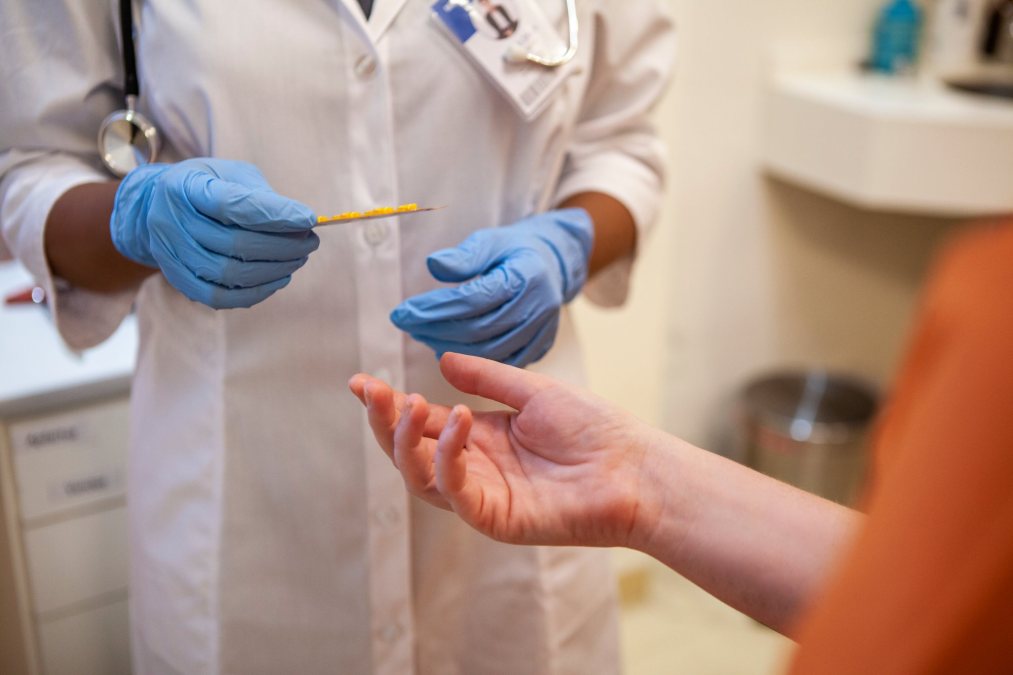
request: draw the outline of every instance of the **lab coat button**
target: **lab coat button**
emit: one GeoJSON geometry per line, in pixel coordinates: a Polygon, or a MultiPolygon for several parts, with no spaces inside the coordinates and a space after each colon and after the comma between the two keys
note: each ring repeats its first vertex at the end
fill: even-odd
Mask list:
{"type": "Polygon", "coordinates": [[[394,642],[402,635],[403,629],[399,623],[390,623],[383,627],[380,632],[380,637],[382,641],[389,644],[394,642]]]}
{"type": "Polygon", "coordinates": [[[390,527],[397,526],[401,521],[401,515],[396,507],[391,506],[380,510],[377,514],[377,518],[381,524],[390,527]]]}
{"type": "Polygon", "coordinates": [[[356,61],[354,65],[354,71],[359,78],[366,79],[372,76],[376,70],[377,66],[376,60],[372,57],[368,55],[361,55],[356,61]]]}
{"type": "Polygon", "coordinates": [[[367,243],[372,247],[376,247],[383,243],[387,238],[389,233],[389,227],[387,223],[380,221],[373,221],[366,224],[364,232],[364,237],[367,243]]]}

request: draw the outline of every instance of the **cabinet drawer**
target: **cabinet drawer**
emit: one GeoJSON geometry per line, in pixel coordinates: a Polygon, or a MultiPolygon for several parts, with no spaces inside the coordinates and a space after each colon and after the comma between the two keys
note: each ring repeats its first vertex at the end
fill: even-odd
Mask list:
{"type": "Polygon", "coordinates": [[[129,675],[131,670],[130,659],[128,612],[127,601],[122,600],[99,608],[57,620],[39,623],[38,630],[43,674],[48,675],[129,675]]]}
{"type": "Polygon", "coordinates": [[[127,450],[128,418],[128,403],[126,398],[64,413],[19,421],[9,426],[15,480],[18,491],[21,520],[25,521],[124,494],[124,479],[127,450]]]}
{"type": "Polygon", "coordinates": [[[118,507],[97,513],[23,531],[26,560],[34,610],[38,616],[111,593],[125,590],[128,585],[127,515],[125,507],[118,507]]]}

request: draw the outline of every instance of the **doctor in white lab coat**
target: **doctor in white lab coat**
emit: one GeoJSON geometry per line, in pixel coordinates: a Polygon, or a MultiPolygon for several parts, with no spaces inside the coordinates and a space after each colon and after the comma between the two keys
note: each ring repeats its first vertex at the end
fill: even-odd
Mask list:
{"type": "MultiPolygon", "coordinates": [[[[439,376],[433,351],[391,325],[390,311],[406,299],[439,287],[425,266],[428,253],[458,244],[475,230],[506,225],[592,192],[621,204],[641,235],[654,219],[662,188],[663,151],[647,117],[665,84],[673,56],[673,27],[655,0],[580,1],[581,41],[575,72],[536,119],[526,122],[431,21],[428,0],[377,0],[368,21],[356,0],[298,2],[145,0],[135,4],[143,111],[158,125],[167,144],[161,162],[208,156],[256,164],[276,191],[321,213],[413,201],[449,207],[435,214],[322,229],[318,248],[285,288],[251,308],[220,311],[189,299],[157,272],[134,284],[77,283],[58,271],[82,263],[107,241],[80,234],[70,263],[55,264],[57,253],[68,245],[52,224],[60,199],[82,186],[111,185],[98,160],[94,139],[102,118],[121,105],[122,70],[115,3],[108,0],[5,0],[0,7],[0,219],[7,245],[49,290],[54,323],[69,346],[84,350],[108,337],[136,302],[141,344],[133,390],[129,489],[133,658],[140,673],[598,674],[619,671],[614,590],[604,553],[582,549],[517,548],[488,541],[443,512],[406,497],[399,474],[375,448],[360,406],[344,389],[348,375],[363,370],[434,400],[457,400],[439,376]]],[[[564,308],[554,346],[537,367],[574,383],[581,379],[581,358],[564,308]]],[[[624,298],[632,253],[607,262],[584,289],[593,300],[614,305],[624,298]]],[[[564,0],[543,0],[544,11],[565,31],[564,0]]],[[[109,212],[101,193],[93,205],[77,203],[77,214],[109,212]]]]}

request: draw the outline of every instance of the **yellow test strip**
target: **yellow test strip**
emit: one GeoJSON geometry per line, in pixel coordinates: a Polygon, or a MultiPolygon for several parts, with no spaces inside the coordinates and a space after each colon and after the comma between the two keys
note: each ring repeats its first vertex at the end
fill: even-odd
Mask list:
{"type": "Polygon", "coordinates": [[[394,207],[379,207],[365,211],[350,211],[331,216],[321,216],[317,218],[317,225],[327,225],[345,222],[387,217],[438,210],[445,207],[430,207],[420,208],[415,202],[394,207]]]}

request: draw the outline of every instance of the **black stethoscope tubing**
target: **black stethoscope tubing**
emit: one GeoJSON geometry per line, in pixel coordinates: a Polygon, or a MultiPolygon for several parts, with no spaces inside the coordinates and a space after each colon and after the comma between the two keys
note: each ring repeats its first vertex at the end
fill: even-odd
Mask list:
{"type": "Polygon", "coordinates": [[[139,84],[136,63],[136,55],[133,32],[133,25],[132,4],[131,0],[120,0],[119,7],[123,53],[124,75],[124,91],[126,96],[139,96],[139,84]]]}

